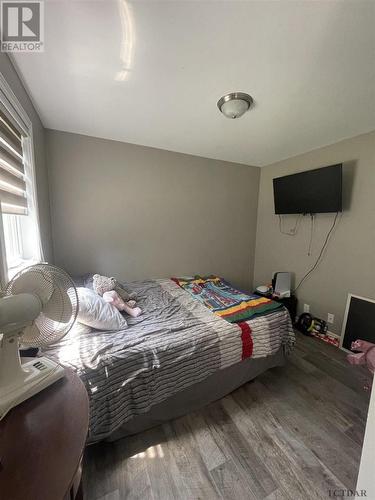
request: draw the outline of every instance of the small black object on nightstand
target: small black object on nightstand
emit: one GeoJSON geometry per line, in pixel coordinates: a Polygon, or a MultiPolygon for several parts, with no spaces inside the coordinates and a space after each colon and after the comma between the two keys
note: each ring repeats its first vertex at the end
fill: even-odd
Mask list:
{"type": "Polygon", "coordinates": [[[31,347],[27,348],[21,348],[19,349],[20,357],[22,358],[31,357],[29,358],[36,357],[39,351],[39,348],[35,347],[31,347]]]}

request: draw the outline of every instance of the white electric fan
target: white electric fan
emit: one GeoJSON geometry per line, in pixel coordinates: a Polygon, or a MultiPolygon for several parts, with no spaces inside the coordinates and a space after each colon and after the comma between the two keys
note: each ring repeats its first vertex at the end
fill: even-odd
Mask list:
{"type": "Polygon", "coordinates": [[[64,369],[57,363],[45,357],[37,357],[32,360],[21,365],[19,353],[19,343],[28,347],[43,347],[55,343],[64,337],[73,326],[78,312],[78,298],[76,289],[72,280],[66,272],[54,266],[46,264],[37,264],[24,269],[17,274],[6,286],[0,301],[0,421],[10,409],[49,386],[64,375],[64,369]]]}

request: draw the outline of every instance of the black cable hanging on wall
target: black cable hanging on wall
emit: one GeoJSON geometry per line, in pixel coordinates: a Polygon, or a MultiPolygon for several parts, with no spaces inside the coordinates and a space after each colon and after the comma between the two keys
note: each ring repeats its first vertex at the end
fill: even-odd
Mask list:
{"type": "Polygon", "coordinates": [[[317,267],[319,264],[325,250],[329,241],[330,236],[332,233],[335,227],[338,217],[339,213],[338,211],[335,215],[333,222],[327,234],[324,242],[320,252],[316,261],[309,271],[304,275],[298,284],[295,288],[293,292],[294,293],[298,290],[303,283],[308,277],[317,267]]]}

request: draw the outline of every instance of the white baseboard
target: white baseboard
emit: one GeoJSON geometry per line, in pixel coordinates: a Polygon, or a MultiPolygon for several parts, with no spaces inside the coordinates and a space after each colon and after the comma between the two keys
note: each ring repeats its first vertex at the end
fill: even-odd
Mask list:
{"type": "Polygon", "coordinates": [[[341,336],[335,333],[328,330],[327,333],[327,335],[335,338],[340,339],[341,336]]]}

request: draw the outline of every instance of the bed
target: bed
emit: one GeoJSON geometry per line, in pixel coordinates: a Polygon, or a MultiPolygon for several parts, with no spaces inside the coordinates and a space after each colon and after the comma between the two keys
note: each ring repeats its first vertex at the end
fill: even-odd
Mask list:
{"type": "MultiPolygon", "coordinates": [[[[265,312],[262,307],[247,321],[231,322],[215,313],[210,305],[199,300],[176,280],[164,279],[128,283],[128,288],[136,292],[143,314],[137,318],[128,318],[128,329],[113,332],[93,331],[85,334],[75,328],[57,344],[43,352],[62,364],[75,370],[83,381],[89,394],[90,406],[90,425],[88,442],[93,443],[102,440],[115,440],[127,435],[136,433],[199,408],[222,397],[269,368],[283,364],[294,343],[294,335],[289,314],[285,308],[273,306],[265,312]]],[[[86,278],[80,285],[91,287],[90,278],[86,278]]]]}

